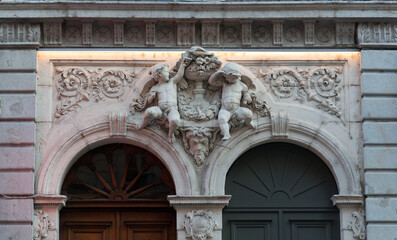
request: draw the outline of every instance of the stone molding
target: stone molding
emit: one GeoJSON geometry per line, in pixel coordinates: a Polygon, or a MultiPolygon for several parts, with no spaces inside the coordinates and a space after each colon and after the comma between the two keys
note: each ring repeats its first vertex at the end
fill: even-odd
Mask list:
{"type": "Polygon", "coordinates": [[[34,204],[36,208],[41,208],[45,206],[48,207],[55,207],[59,210],[64,206],[65,206],[67,199],[67,197],[62,195],[36,195],[32,198],[34,198],[34,204]]]}
{"type": "Polygon", "coordinates": [[[196,207],[202,207],[206,206],[221,207],[227,206],[231,198],[231,196],[230,195],[218,196],[208,196],[204,195],[198,196],[185,196],[173,195],[169,195],[167,199],[170,203],[171,206],[180,207],[189,207],[187,208],[196,207]]]}
{"type": "Polygon", "coordinates": [[[330,199],[332,200],[334,205],[338,207],[339,209],[346,208],[360,208],[364,206],[364,196],[358,195],[335,195],[330,199]]]}

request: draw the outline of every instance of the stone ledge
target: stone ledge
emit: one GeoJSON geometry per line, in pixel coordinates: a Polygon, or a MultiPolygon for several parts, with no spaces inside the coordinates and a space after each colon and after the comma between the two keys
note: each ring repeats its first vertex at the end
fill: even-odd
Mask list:
{"type": "Polygon", "coordinates": [[[231,197],[230,195],[220,196],[183,196],[171,195],[167,198],[169,201],[171,206],[184,206],[188,207],[201,206],[227,206],[231,197]]]}

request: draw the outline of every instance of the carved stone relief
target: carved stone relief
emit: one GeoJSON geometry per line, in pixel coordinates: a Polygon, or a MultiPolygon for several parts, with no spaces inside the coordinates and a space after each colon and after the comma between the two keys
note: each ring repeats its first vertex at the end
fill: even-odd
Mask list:
{"type": "Polygon", "coordinates": [[[257,77],[269,85],[269,87],[276,98],[280,100],[289,100],[296,101],[302,104],[306,102],[314,102],[318,108],[322,110],[338,117],[342,117],[342,111],[339,105],[340,97],[340,93],[342,89],[341,81],[342,79],[342,67],[318,67],[316,68],[311,68],[295,70],[291,68],[282,68],[270,69],[265,72],[263,72],[261,68],[257,70],[257,77]]]}
{"type": "Polygon", "coordinates": [[[187,239],[198,240],[203,240],[212,239],[214,230],[218,226],[213,218],[212,212],[207,210],[194,210],[186,213],[185,218],[185,222],[183,223],[183,227],[185,230],[187,239]]]}
{"type": "Polygon", "coordinates": [[[353,22],[339,22],[337,23],[336,24],[336,43],[339,45],[350,45],[354,44],[355,36],[355,23],[353,22]]]}
{"type": "Polygon", "coordinates": [[[252,22],[250,21],[245,21],[243,22],[242,23],[242,43],[244,46],[248,46],[251,45],[251,26],[252,22]]]}
{"type": "Polygon", "coordinates": [[[7,23],[2,23],[4,24],[0,24],[0,44],[18,44],[23,43],[30,44],[38,44],[40,40],[40,26],[37,24],[33,24],[7,23]]]}
{"type": "Polygon", "coordinates": [[[86,45],[91,45],[92,43],[92,21],[83,21],[83,44],[86,45]]]}
{"type": "Polygon", "coordinates": [[[106,27],[100,27],[94,32],[94,36],[93,34],[95,40],[102,44],[110,42],[111,38],[112,38],[112,34],[110,29],[106,27]]]}
{"type": "Polygon", "coordinates": [[[77,27],[71,26],[66,28],[64,34],[64,38],[66,43],[70,43],[72,44],[79,43],[79,42],[81,39],[81,35],[80,31],[77,27]]]}
{"type": "Polygon", "coordinates": [[[150,46],[154,46],[155,44],[155,33],[156,29],[155,26],[155,22],[153,21],[149,21],[147,22],[146,23],[146,45],[150,46]]]}
{"type": "Polygon", "coordinates": [[[224,41],[227,43],[232,43],[237,41],[239,37],[239,32],[236,28],[232,27],[226,27],[223,34],[224,41]]]}
{"type": "Polygon", "coordinates": [[[62,43],[62,22],[45,22],[43,26],[44,26],[44,44],[53,45],[58,45],[62,43]]]}
{"type": "Polygon", "coordinates": [[[124,43],[124,21],[115,21],[114,24],[114,44],[117,45],[123,45],[124,43]]]}
{"type": "Polygon", "coordinates": [[[34,211],[33,222],[33,240],[40,240],[47,239],[49,232],[50,231],[54,231],[56,230],[54,222],[50,220],[49,215],[41,210],[36,210],[34,211]]]}
{"type": "Polygon", "coordinates": [[[219,39],[220,23],[218,22],[203,22],[202,25],[202,45],[205,46],[215,46],[219,45],[219,39]]]}
{"type": "Polygon", "coordinates": [[[384,23],[362,23],[358,25],[358,40],[359,44],[364,45],[369,45],[373,44],[378,45],[383,43],[384,44],[389,44],[393,43],[396,44],[397,42],[397,23],[393,22],[393,23],[382,22],[384,23]]]}
{"type": "Polygon", "coordinates": [[[305,26],[305,44],[308,45],[314,45],[314,35],[315,29],[314,24],[315,26],[315,21],[306,21],[304,22],[305,26]]]}
{"type": "Polygon", "coordinates": [[[143,39],[143,32],[140,28],[136,27],[132,27],[127,30],[126,37],[127,41],[131,42],[132,43],[138,43],[142,41],[143,39]]]}
{"type": "Polygon", "coordinates": [[[256,42],[263,43],[267,42],[271,39],[272,35],[271,34],[271,30],[269,28],[263,27],[257,27],[254,31],[254,38],[256,42]]]}
{"type": "Polygon", "coordinates": [[[269,115],[269,108],[265,102],[258,97],[254,77],[250,71],[237,63],[230,62],[221,67],[221,61],[213,54],[200,47],[193,47],[184,53],[169,74],[167,64],[157,64],[151,69],[149,77],[141,94],[132,101],[130,110],[132,117],[133,124],[140,129],[156,123],[168,132],[168,140],[173,143],[178,135],[182,135],[182,139],[186,152],[191,154],[197,167],[204,166],[205,159],[213,148],[219,133],[224,136],[222,140],[227,140],[231,137],[230,132],[237,128],[248,126],[255,129],[257,125],[255,116],[265,117],[269,115]],[[139,119],[139,112],[143,112],[143,117],[139,119]]]}
{"type": "Polygon", "coordinates": [[[352,230],[353,231],[353,235],[355,239],[363,240],[366,238],[365,221],[365,215],[364,210],[357,210],[359,211],[354,211],[352,214],[352,218],[349,223],[348,228],[352,230]]]}
{"type": "Polygon", "coordinates": [[[274,21],[273,24],[273,44],[277,46],[279,46],[283,45],[283,21],[274,21]]]}
{"type": "Polygon", "coordinates": [[[115,100],[118,101],[122,98],[125,93],[126,88],[130,88],[135,79],[146,69],[144,68],[134,68],[132,72],[121,69],[105,69],[98,67],[57,67],[55,75],[57,94],[57,100],[58,100],[55,111],[55,118],[58,119],[67,114],[81,108],[84,103],[115,100]]]}
{"type": "Polygon", "coordinates": [[[292,27],[287,28],[284,35],[286,40],[291,43],[295,43],[301,41],[302,39],[302,34],[301,29],[300,29],[297,27],[292,26],[292,27]]]}
{"type": "Polygon", "coordinates": [[[180,46],[191,46],[195,44],[195,22],[178,22],[177,29],[177,45],[180,46]]]}

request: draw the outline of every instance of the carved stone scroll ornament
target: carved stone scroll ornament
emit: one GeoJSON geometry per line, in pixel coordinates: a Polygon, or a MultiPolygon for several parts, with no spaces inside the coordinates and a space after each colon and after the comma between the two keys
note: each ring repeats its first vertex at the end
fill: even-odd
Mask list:
{"type": "Polygon", "coordinates": [[[54,231],[56,230],[54,222],[50,220],[49,215],[41,210],[36,210],[34,211],[33,222],[33,240],[40,240],[47,239],[49,232],[50,231],[54,231]]]}
{"type": "Polygon", "coordinates": [[[211,211],[203,210],[196,210],[186,213],[185,217],[185,221],[183,224],[183,226],[186,232],[186,236],[188,239],[197,240],[203,240],[212,239],[214,230],[217,225],[215,221],[212,217],[212,215],[213,215],[211,211]]]}
{"type": "Polygon", "coordinates": [[[81,108],[83,102],[96,102],[113,99],[118,100],[124,95],[126,88],[131,86],[134,80],[139,74],[134,69],[134,72],[130,73],[120,69],[112,69],[108,70],[100,68],[85,68],[72,67],[64,69],[57,69],[57,82],[56,86],[58,94],[57,98],[59,101],[56,107],[55,114],[54,114],[57,119],[69,113],[81,108]]]}
{"type": "Polygon", "coordinates": [[[352,214],[352,218],[349,223],[348,228],[352,230],[354,238],[361,240],[363,240],[366,238],[365,221],[365,215],[364,210],[357,210],[359,211],[354,211],[352,214]]]}
{"type": "Polygon", "coordinates": [[[316,103],[316,106],[324,111],[341,118],[342,114],[340,107],[338,107],[338,102],[340,99],[339,95],[342,89],[341,86],[341,69],[337,68],[323,67],[318,68],[300,70],[299,72],[289,68],[284,68],[272,69],[265,73],[260,68],[258,71],[258,78],[262,78],[264,82],[269,84],[272,92],[279,100],[290,99],[297,101],[302,104],[307,101],[316,103]]]}

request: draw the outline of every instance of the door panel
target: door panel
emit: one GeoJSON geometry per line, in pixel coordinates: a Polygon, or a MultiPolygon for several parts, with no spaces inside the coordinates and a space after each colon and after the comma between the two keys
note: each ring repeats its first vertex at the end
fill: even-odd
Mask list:
{"type": "Polygon", "coordinates": [[[135,209],[121,208],[117,209],[97,208],[86,209],[76,208],[64,208],[61,212],[60,230],[61,240],[176,240],[175,210],[169,208],[145,208],[135,209]]]}
{"type": "Polygon", "coordinates": [[[291,144],[281,143],[273,143],[257,147],[242,155],[231,167],[226,178],[225,193],[232,195],[229,205],[223,209],[223,240],[244,240],[248,239],[261,240],[271,239],[276,240],[339,240],[339,211],[331,202],[331,197],[338,192],[336,184],[331,173],[325,164],[316,155],[305,149],[291,144]]]}

